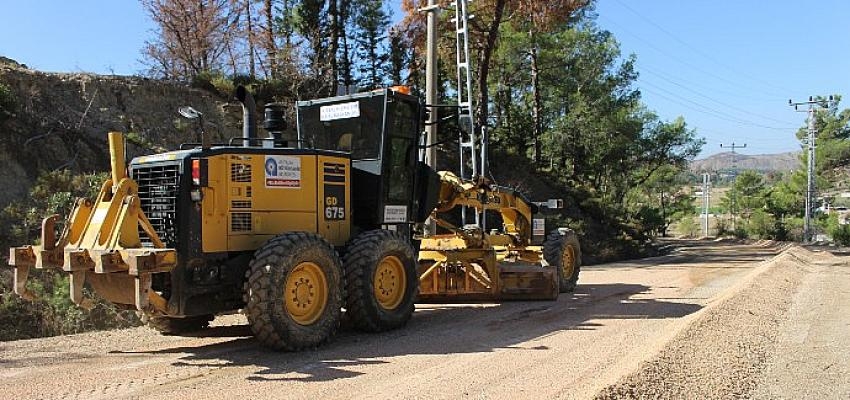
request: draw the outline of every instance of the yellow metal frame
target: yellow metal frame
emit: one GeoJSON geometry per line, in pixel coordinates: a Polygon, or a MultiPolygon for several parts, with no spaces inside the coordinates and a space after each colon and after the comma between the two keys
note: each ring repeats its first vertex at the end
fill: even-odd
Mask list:
{"type": "Polygon", "coordinates": [[[514,193],[491,185],[485,179],[478,182],[465,181],[448,171],[440,171],[441,185],[438,204],[431,217],[438,225],[453,233],[429,236],[421,239],[419,257],[420,299],[437,299],[478,298],[500,299],[504,298],[545,299],[556,297],[558,289],[555,270],[542,265],[542,247],[531,245],[531,230],[532,206],[514,193]],[[486,233],[478,229],[459,228],[446,221],[440,215],[460,206],[475,208],[476,212],[493,211],[500,213],[503,223],[501,232],[486,233]]]}
{"type": "MultiPolygon", "coordinates": [[[[112,177],[103,184],[96,200],[78,199],[58,240],[55,236],[55,224],[60,217],[56,215],[45,218],[42,223],[41,245],[15,247],[10,250],[9,264],[15,267],[15,292],[25,298],[34,297],[25,286],[31,268],[60,268],[70,274],[71,299],[78,305],[88,305],[81,292],[88,274],[115,275],[116,280],[125,282],[132,278],[135,292],[133,302],[137,309],[166,312],[166,300],[151,289],[151,274],[171,271],[177,264],[177,251],[165,247],[141,209],[137,184],[126,175],[123,134],[116,132],[109,132],[112,177]],[[139,236],[139,227],[151,238],[155,248],[142,248],[139,236]]],[[[121,302],[128,299],[110,299],[108,290],[105,296],[107,300],[121,302]]],[[[94,279],[93,284],[104,279],[94,279]]]]}

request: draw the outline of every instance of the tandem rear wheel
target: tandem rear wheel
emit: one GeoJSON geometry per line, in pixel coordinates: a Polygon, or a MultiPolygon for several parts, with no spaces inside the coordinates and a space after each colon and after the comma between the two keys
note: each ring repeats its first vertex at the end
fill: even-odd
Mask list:
{"type": "Polygon", "coordinates": [[[315,233],[301,232],[290,232],[270,240],[256,251],[248,269],[244,292],[246,306],[244,310],[256,339],[263,345],[272,349],[292,351],[315,347],[327,341],[339,327],[342,302],[341,279],[341,262],[334,248],[324,239],[315,233]]]}
{"type": "Polygon", "coordinates": [[[414,301],[417,295],[419,279],[416,273],[416,254],[412,245],[398,233],[386,230],[374,230],[360,233],[348,244],[343,263],[346,283],[345,299],[346,315],[356,329],[369,332],[378,332],[402,327],[408,322],[414,311],[414,301]]]}

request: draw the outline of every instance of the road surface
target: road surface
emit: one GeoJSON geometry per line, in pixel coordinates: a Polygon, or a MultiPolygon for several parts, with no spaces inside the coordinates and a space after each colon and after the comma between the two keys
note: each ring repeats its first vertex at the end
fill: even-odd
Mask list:
{"type": "Polygon", "coordinates": [[[403,329],[375,335],[342,330],[330,343],[310,352],[276,353],[257,346],[241,316],[217,317],[215,326],[194,337],[169,337],[141,328],[0,343],[0,391],[4,398],[94,399],[155,398],[206,399],[210,398],[437,399],[603,398],[708,395],[712,397],[750,396],[799,398],[801,388],[795,383],[828,373],[832,377],[817,394],[850,396],[847,323],[850,295],[847,263],[840,257],[769,242],[748,243],[681,241],[678,249],[663,257],[583,268],[576,293],[561,296],[556,302],[517,302],[498,304],[419,305],[410,323],[403,329]],[[709,376],[717,378],[688,393],[688,379],[665,373],[671,369],[691,377],[709,376]],[[835,290],[839,293],[827,302],[812,297],[812,291],[835,290]],[[758,342],[743,356],[736,354],[743,345],[734,338],[758,342]],[[712,368],[722,369],[727,362],[733,374],[714,374],[712,368]],[[788,362],[803,365],[796,373],[787,373],[788,362]],[[713,338],[718,326],[729,326],[715,343],[713,338]],[[845,282],[839,287],[827,285],[836,278],[845,282]],[[819,355],[815,362],[805,356],[813,351],[819,355]],[[834,335],[843,337],[833,347],[834,335]],[[745,384],[728,384],[743,379],[745,384]]]}

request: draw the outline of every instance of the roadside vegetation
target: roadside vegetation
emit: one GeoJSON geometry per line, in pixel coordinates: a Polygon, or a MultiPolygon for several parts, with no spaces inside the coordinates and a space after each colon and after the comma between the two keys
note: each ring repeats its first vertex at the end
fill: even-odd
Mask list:
{"type": "MultiPolygon", "coordinates": [[[[769,239],[788,241],[801,241],[803,237],[803,224],[807,178],[806,174],[808,155],[805,146],[801,156],[801,168],[787,172],[763,172],[748,170],[738,172],[731,170],[715,172],[712,179],[718,188],[723,188],[723,195],[709,213],[719,218],[711,231],[718,236],[732,236],[740,238],[769,239]]],[[[850,200],[840,194],[849,192],[846,184],[850,162],[850,109],[841,109],[837,107],[817,113],[815,124],[819,133],[815,156],[815,167],[816,201],[813,207],[813,226],[817,234],[825,235],[835,243],[844,246],[850,245],[850,227],[847,223],[845,212],[836,212],[836,207],[845,208],[850,205],[850,200]]],[[[693,236],[693,224],[700,220],[697,213],[701,213],[701,199],[695,199],[697,212],[680,220],[677,229],[679,234],[693,236]]],[[[701,184],[701,177],[691,176],[690,185],[697,186],[701,184]]],[[[806,134],[806,127],[801,127],[796,135],[802,140],[806,134]]]]}
{"type": "MultiPolygon", "coordinates": [[[[86,295],[94,299],[94,306],[90,309],[79,308],[70,301],[68,275],[49,269],[30,271],[34,276],[28,287],[35,295],[37,300],[30,302],[14,294],[12,286],[12,271],[4,267],[0,281],[0,340],[9,340],[76,333],[91,330],[135,326],[140,323],[134,312],[121,311],[103,301],[93,297],[94,293],[87,290],[86,295]]],[[[0,233],[0,242],[5,250],[10,246],[38,242],[42,217],[53,214],[68,215],[76,197],[93,198],[106,178],[105,173],[83,174],[73,174],[69,171],[44,172],[31,189],[28,197],[11,203],[0,211],[0,223],[4,228],[0,233]]]]}

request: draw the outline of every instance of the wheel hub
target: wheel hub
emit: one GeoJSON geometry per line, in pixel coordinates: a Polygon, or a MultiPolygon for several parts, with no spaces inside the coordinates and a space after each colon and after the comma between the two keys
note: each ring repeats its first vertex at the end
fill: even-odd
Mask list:
{"type": "Polygon", "coordinates": [[[285,299],[284,306],[285,310],[294,321],[302,325],[310,325],[318,319],[327,305],[328,295],[327,280],[321,268],[314,263],[306,262],[298,265],[289,273],[286,280],[284,293],[285,299]]]}
{"type": "Polygon", "coordinates": [[[574,250],[572,246],[566,246],[563,252],[561,262],[561,266],[564,278],[568,279],[572,276],[574,268],[575,261],[575,257],[574,250]]]}
{"type": "Polygon", "coordinates": [[[406,277],[403,263],[397,256],[387,256],[380,261],[375,271],[373,282],[373,288],[374,294],[379,306],[387,310],[392,310],[398,307],[402,301],[406,290],[406,277]]]}

